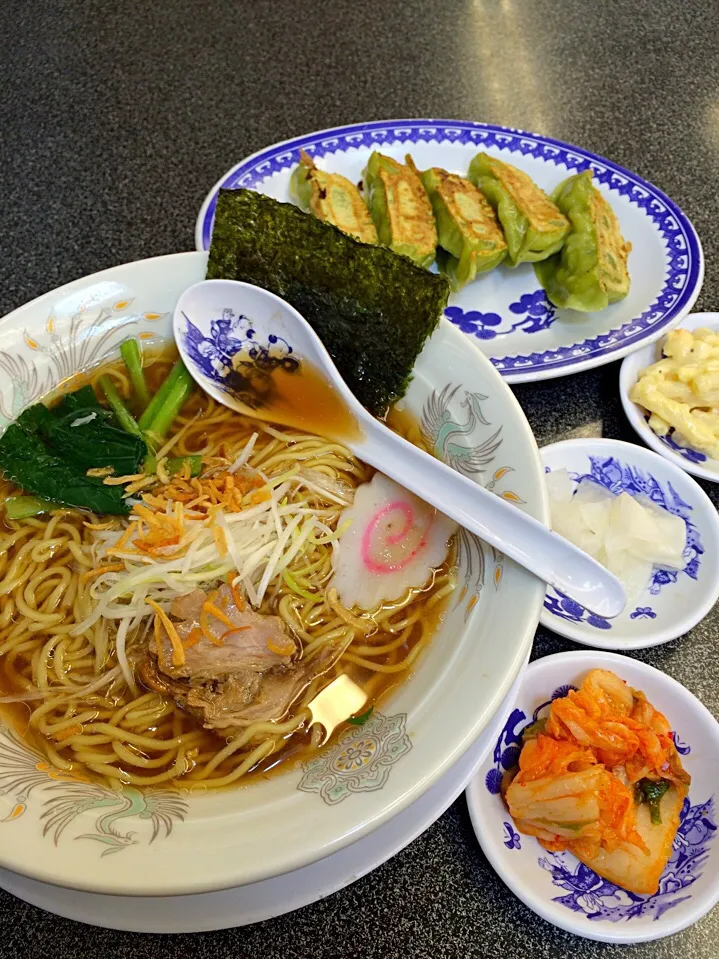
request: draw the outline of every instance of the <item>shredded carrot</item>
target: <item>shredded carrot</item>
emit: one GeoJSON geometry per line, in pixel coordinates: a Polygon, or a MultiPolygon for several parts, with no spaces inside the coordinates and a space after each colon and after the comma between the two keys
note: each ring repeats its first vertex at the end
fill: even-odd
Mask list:
{"type": "Polygon", "coordinates": [[[153,506],[162,511],[166,510],[167,500],[164,498],[151,493],[144,493],[142,496],[143,501],[148,505],[153,506]]]}
{"type": "Polygon", "coordinates": [[[200,617],[200,626],[203,636],[212,644],[219,647],[225,644],[221,637],[219,638],[213,635],[206,624],[207,612],[205,609],[203,603],[203,608],[200,617]]]}
{"type": "Polygon", "coordinates": [[[218,607],[212,602],[212,599],[208,599],[203,603],[202,610],[213,616],[229,627],[234,627],[235,625],[229,617],[218,607]]]}
{"type": "Polygon", "coordinates": [[[147,538],[134,540],[138,549],[151,555],[161,555],[160,551],[168,547],[180,544],[180,535],[168,536],[161,539],[150,538],[149,534],[147,538]]]}
{"type": "Polygon", "coordinates": [[[227,555],[228,549],[226,537],[224,530],[219,525],[215,524],[212,528],[212,534],[220,556],[223,558],[227,555]]]}
{"type": "Polygon", "coordinates": [[[53,734],[53,738],[58,742],[61,742],[73,736],[83,734],[83,726],[79,722],[78,724],[68,727],[53,734]]]}
{"type": "Polygon", "coordinates": [[[289,638],[286,646],[281,646],[270,640],[267,642],[267,646],[270,651],[278,655],[285,656],[291,655],[295,650],[295,645],[289,638]]]}
{"type": "Polygon", "coordinates": [[[138,525],[136,522],[132,522],[118,540],[115,544],[115,546],[107,550],[108,555],[116,553],[123,550],[131,538],[138,530],[138,525]]]}
{"type": "Polygon", "coordinates": [[[238,610],[241,611],[245,609],[246,604],[244,599],[239,592],[234,582],[234,574],[229,573],[227,577],[233,600],[238,610]]]}
{"type": "Polygon", "coordinates": [[[122,496],[126,499],[132,496],[155,483],[155,477],[151,475],[149,476],[145,476],[141,479],[127,485],[122,496]]]}
{"type": "MultiPolygon", "coordinates": [[[[213,475],[199,477],[185,476],[181,470],[171,477],[168,483],[141,494],[142,502],[134,504],[130,523],[113,546],[107,549],[107,556],[131,554],[154,558],[180,555],[188,547],[185,520],[205,520],[210,529],[219,555],[224,559],[229,551],[227,533],[215,520],[216,511],[239,512],[251,505],[271,500],[272,494],[262,477],[251,471],[233,474],[224,469],[225,460],[219,462],[213,475]]],[[[143,485],[155,480],[143,473],[135,476],[111,477],[113,483],[136,481],[143,485]]],[[[240,610],[245,604],[240,594],[230,583],[234,602],[240,610]]]]}
{"type": "Polygon", "coordinates": [[[161,526],[162,524],[160,516],[142,504],[135,504],[133,511],[134,513],[144,519],[150,524],[156,526],[161,526]]]}
{"type": "MultiPolygon", "coordinates": [[[[174,475],[169,482],[163,486],[161,496],[156,492],[152,494],[152,499],[145,495],[145,503],[163,511],[170,502],[180,502],[191,508],[209,516],[213,508],[218,507],[230,512],[237,512],[244,508],[242,500],[248,490],[266,485],[265,481],[257,475],[246,475],[232,474],[225,470],[209,476],[190,478],[181,471],[174,475]]],[[[272,496],[266,490],[259,502],[272,496]]]]}
{"type": "MultiPolygon", "coordinates": [[[[184,646],[180,637],[174,625],[162,608],[154,600],[148,599],[146,601],[155,611],[166,631],[169,639],[173,648],[172,664],[177,667],[184,665],[186,661],[184,646]]],[[[158,650],[160,645],[158,642],[158,650]]]]}
{"type": "Polygon", "coordinates": [[[228,630],[221,635],[220,639],[224,645],[224,643],[231,634],[247,631],[252,627],[249,625],[244,626],[238,626],[228,630]]]}
{"type": "Polygon", "coordinates": [[[120,563],[116,563],[98,567],[97,569],[88,571],[84,573],[80,576],[80,582],[86,582],[108,572],[113,572],[125,569],[124,564],[120,563]]]}
{"type": "Polygon", "coordinates": [[[189,649],[193,647],[199,643],[202,638],[202,630],[198,627],[193,627],[189,634],[188,639],[184,642],[185,649],[189,649]]]}

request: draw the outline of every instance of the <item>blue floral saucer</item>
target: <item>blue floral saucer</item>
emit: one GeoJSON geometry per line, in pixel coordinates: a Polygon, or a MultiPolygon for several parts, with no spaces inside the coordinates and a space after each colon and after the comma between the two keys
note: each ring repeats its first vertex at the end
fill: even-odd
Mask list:
{"type": "Polygon", "coordinates": [[[587,439],[583,438],[555,443],[540,450],[546,473],[561,469],[567,470],[574,484],[593,483],[615,493],[642,494],[670,513],[685,520],[687,535],[684,569],[680,570],[654,568],[651,579],[641,594],[632,598],[619,618],[608,620],[595,615],[568,597],[549,587],[540,618],[542,626],[584,645],[617,651],[649,647],[667,642],[685,634],[707,615],[719,596],[719,516],[707,495],[687,473],[656,453],[638,445],[610,439],[587,439]]]}
{"type": "Polygon", "coordinates": [[[489,751],[465,793],[473,825],[484,854],[503,881],[531,910],[560,928],[586,938],[615,943],[634,943],[658,939],[675,933],[695,923],[719,901],[719,847],[716,803],[719,798],[719,724],[691,692],[663,672],[629,657],[590,650],[552,655],[529,664],[517,700],[493,749],[489,751]],[[566,695],[568,688],[576,687],[592,667],[612,670],[634,688],[642,690],[674,726],[674,742],[692,782],[682,811],[672,853],[657,890],[652,896],[630,893],[599,877],[569,853],[550,853],[533,837],[518,833],[499,791],[503,774],[518,762],[524,728],[542,717],[553,699],[566,695]]]}

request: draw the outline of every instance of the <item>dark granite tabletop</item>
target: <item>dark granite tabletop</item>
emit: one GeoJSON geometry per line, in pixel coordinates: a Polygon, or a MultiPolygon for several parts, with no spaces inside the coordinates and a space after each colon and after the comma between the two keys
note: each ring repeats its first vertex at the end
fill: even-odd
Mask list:
{"type": "MultiPolygon", "coordinates": [[[[717,309],[719,265],[716,187],[719,177],[719,54],[716,0],[601,0],[384,0],[299,3],[286,0],[120,0],[54,0],[46,3],[3,0],[0,26],[0,315],[58,284],[121,262],[192,248],[195,216],[208,187],[232,164],[265,145],[312,129],[369,119],[418,116],[485,120],[547,134],[605,155],[656,183],[687,211],[704,242],[707,279],[696,309],[717,309]]],[[[639,959],[689,956],[713,959],[719,954],[719,910],[676,937],[635,947],[607,946],[567,935],[535,916],[496,877],[476,844],[463,798],[420,838],[379,870],[321,903],[255,927],[180,938],[110,932],[58,919],[0,892],[0,958],[118,955],[159,959],[185,953],[201,957],[340,957],[539,957],[587,959],[629,953],[639,959]]],[[[635,439],[621,413],[617,392],[618,367],[615,363],[599,370],[516,390],[539,443],[585,434],[635,439]]],[[[633,654],[675,676],[719,715],[719,617],[715,611],[688,636],[654,650],[633,654]]],[[[535,656],[575,647],[539,630],[535,656]]],[[[719,504],[718,486],[708,491],[719,504]]]]}

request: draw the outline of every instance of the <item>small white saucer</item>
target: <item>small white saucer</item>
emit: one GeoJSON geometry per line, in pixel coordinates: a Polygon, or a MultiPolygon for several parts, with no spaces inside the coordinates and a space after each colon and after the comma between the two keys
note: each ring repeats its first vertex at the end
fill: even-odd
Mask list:
{"type": "MultiPolygon", "coordinates": [[[[643,347],[625,358],[621,365],[619,382],[620,396],[624,411],[632,427],[645,443],[657,452],[682,469],[694,475],[713,482],[719,482],[719,460],[713,459],[701,452],[678,444],[671,436],[660,437],[649,427],[645,410],[630,400],[629,395],[631,389],[637,381],[640,371],[662,358],[663,339],[643,347]]],[[[703,312],[690,314],[682,319],[679,325],[682,329],[692,330],[705,327],[719,331],[719,312],[703,312]]]]}
{"type": "Polygon", "coordinates": [[[549,587],[540,617],[543,626],[578,643],[599,648],[622,651],[660,645],[683,635],[707,615],[719,596],[719,517],[716,509],[702,489],[687,473],[659,455],[638,445],[610,439],[581,438],[554,443],[539,450],[546,472],[567,468],[574,482],[592,480],[615,493],[645,494],[658,506],[684,519],[687,529],[686,566],[680,571],[654,569],[651,581],[640,595],[630,600],[622,614],[610,620],[593,615],[577,603],[549,587]]]}
{"type": "Polygon", "coordinates": [[[700,920],[719,900],[719,844],[715,804],[719,790],[719,724],[690,692],[669,676],[639,661],[612,653],[584,651],[552,655],[534,662],[526,669],[519,694],[493,750],[489,751],[467,790],[467,802],[475,831],[485,856],[504,882],[530,908],[547,921],[567,931],[590,939],[615,943],[636,943],[670,936],[700,920]],[[671,857],[654,897],[631,894],[600,878],[569,853],[548,853],[535,838],[518,834],[499,792],[503,772],[517,763],[522,731],[552,699],[566,694],[568,685],[578,685],[588,670],[597,667],[612,670],[631,686],[645,692],[650,702],[674,724],[676,745],[692,781],[671,857]]]}
{"type": "Polygon", "coordinates": [[[125,931],[151,933],[184,933],[205,932],[246,925],[282,915],[331,895],[380,866],[429,828],[461,794],[487,750],[495,741],[518,692],[522,679],[521,671],[495,717],[479,738],[453,767],[416,802],[372,833],[323,860],[279,877],[215,893],[169,897],[127,897],[87,893],[43,883],[0,868],[0,888],[46,911],[87,924],[125,931]]]}

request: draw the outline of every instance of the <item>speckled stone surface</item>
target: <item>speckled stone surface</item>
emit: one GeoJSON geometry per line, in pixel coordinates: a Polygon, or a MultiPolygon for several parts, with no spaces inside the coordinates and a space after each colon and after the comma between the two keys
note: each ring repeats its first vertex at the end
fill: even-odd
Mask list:
{"type": "MultiPolygon", "coordinates": [[[[717,309],[719,250],[716,227],[719,172],[719,56],[716,2],[541,0],[417,0],[299,4],[281,0],[218,2],[191,0],[57,0],[45,4],[3,0],[0,29],[0,315],[60,283],[121,262],[192,248],[195,215],[208,188],[230,165],[265,145],[301,132],[366,119],[417,116],[487,120],[551,135],[603,154],[646,177],[670,194],[692,218],[705,245],[707,277],[697,309],[717,309]]],[[[719,911],[674,938],[636,947],[607,946],[565,935],[532,914],[499,882],[476,845],[465,805],[461,799],[428,832],[376,872],[331,898],[289,916],[245,929],[188,937],[141,936],[98,930],[51,917],[0,892],[0,958],[117,956],[135,959],[174,957],[354,957],[390,959],[498,956],[514,959],[587,959],[624,954],[643,959],[719,956],[719,911]]],[[[617,401],[617,368],[612,367],[516,390],[540,444],[569,436],[602,435],[634,440],[617,401]]],[[[719,619],[715,611],[686,638],[638,655],[682,681],[719,715],[719,619]]],[[[539,630],[535,656],[573,647],[539,630]]]]}

